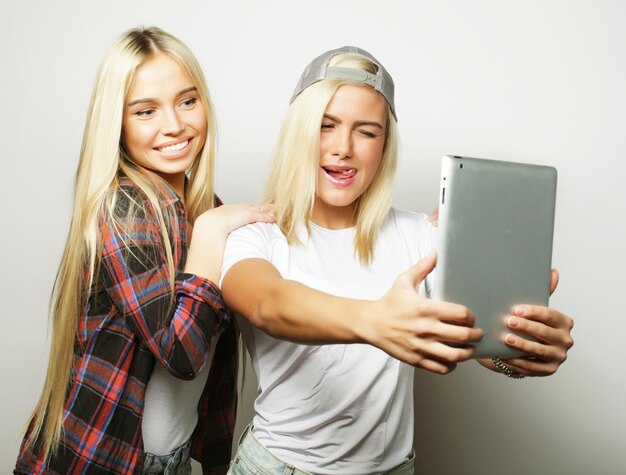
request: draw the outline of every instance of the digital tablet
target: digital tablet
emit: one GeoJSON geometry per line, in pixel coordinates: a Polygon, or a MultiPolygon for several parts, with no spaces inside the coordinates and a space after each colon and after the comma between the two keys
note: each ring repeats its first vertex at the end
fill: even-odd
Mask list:
{"type": "Polygon", "coordinates": [[[504,342],[504,336],[511,331],[505,324],[513,306],[521,303],[543,305],[548,304],[555,207],[557,172],[555,167],[447,155],[442,158],[439,210],[439,243],[433,298],[462,304],[471,309],[476,318],[476,326],[484,330],[484,337],[476,346],[475,358],[520,356],[520,352],[509,347],[504,342]]]}

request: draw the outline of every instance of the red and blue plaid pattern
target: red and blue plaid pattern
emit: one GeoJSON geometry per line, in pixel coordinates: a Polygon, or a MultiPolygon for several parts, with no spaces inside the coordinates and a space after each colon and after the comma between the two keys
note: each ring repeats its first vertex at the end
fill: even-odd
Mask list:
{"type": "Polygon", "coordinates": [[[146,386],[155,364],[161,364],[173,375],[182,379],[193,379],[205,365],[212,334],[220,334],[208,380],[198,407],[199,420],[193,436],[192,454],[205,468],[226,466],[230,458],[236,401],[235,380],[236,354],[236,336],[219,290],[209,280],[180,272],[186,259],[186,212],[179,197],[164,183],[161,200],[161,208],[172,211],[173,222],[169,234],[175,266],[179,271],[175,281],[175,298],[172,302],[164,247],[153,210],[139,216],[129,216],[130,201],[148,201],[129,179],[122,179],[116,211],[120,226],[113,226],[107,216],[102,216],[100,222],[102,250],[99,269],[80,316],[72,377],[65,405],[62,437],[57,455],[44,462],[38,450],[28,451],[26,445],[31,429],[26,432],[14,473],[59,474],[133,474],[142,472],[144,457],[141,429],[146,386]]]}

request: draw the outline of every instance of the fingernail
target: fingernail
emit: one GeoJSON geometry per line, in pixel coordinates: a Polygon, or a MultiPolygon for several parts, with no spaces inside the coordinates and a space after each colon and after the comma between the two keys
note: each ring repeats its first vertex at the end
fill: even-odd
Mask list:
{"type": "Polygon", "coordinates": [[[520,321],[519,319],[515,317],[511,317],[510,319],[509,317],[509,326],[512,327],[518,327],[520,323],[520,321]]]}
{"type": "Polygon", "coordinates": [[[523,306],[516,306],[514,310],[514,312],[516,315],[520,315],[520,316],[525,314],[526,310],[527,309],[523,306]]]}
{"type": "Polygon", "coordinates": [[[515,344],[517,342],[517,338],[512,334],[507,334],[505,339],[507,343],[511,344],[515,344]]]}

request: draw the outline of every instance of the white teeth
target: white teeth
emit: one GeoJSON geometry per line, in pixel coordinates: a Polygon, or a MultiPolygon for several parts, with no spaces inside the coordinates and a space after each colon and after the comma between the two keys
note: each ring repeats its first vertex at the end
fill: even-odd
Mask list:
{"type": "Polygon", "coordinates": [[[337,169],[332,168],[328,167],[322,167],[329,171],[337,173],[350,173],[356,170],[354,169],[356,168],[337,169]]]}
{"type": "Polygon", "coordinates": [[[183,142],[176,144],[164,147],[157,149],[161,152],[166,153],[171,153],[179,151],[186,147],[188,143],[188,140],[183,142]]]}

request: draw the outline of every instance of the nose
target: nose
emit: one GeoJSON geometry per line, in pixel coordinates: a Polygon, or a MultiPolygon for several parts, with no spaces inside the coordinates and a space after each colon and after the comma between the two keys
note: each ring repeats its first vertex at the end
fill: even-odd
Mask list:
{"type": "Polygon", "coordinates": [[[334,155],[341,159],[346,158],[350,158],[352,155],[352,149],[353,145],[352,140],[352,135],[351,131],[347,130],[338,130],[334,137],[333,149],[333,155],[334,155]]]}
{"type": "Polygon", "coordinates": [[[167,135],[175,136],[181,133],[184,129],[184,125],[182,120],[178,113],[175,109],[170,109],[164,111],[162,126],[162,134],[167,135]]]}

